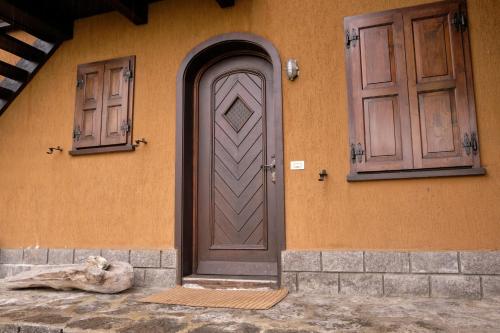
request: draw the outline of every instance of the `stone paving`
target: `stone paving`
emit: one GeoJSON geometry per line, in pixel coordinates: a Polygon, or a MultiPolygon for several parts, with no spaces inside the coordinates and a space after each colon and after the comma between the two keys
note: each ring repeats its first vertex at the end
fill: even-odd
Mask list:
{"type": "Polygon", "coordinates": [[[78,291],[66,292],[38,289],[10,291],[0,285],[0,333],[37,333],[116,332],[125,333],[142,332],[149,333],[174,332],[213,333],[217,332],[268,333],[347,332],[500,332],[500,298],[478,300],[423,298],[414,298],[307,295],[298,293],[289,295],[285,300],[270,310],[251,311],[247,310],[213,309],[142,303],[137,301],[142,297],[160,291],[159,289],[136,288],[117,295],[107,295],[87,293],[78,291]]]}

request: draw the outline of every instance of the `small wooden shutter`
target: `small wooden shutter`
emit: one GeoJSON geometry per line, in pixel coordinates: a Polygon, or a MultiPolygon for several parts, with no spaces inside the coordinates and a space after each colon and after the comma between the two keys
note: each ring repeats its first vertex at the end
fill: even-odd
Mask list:
{"type": "Polygon", "coordinates": [[[101,120],[103,79],[104,65],[96,64],[78,65],[77,76],[77,82],[76,105],[74,124],[74,148],[92,147],[100,145],[101,120]]]}
{"type": "Polygon", "coordinates": [[[404,48],[404,38],[402,14],[392,12],[381,15],[374,15],[346,18],[345,23],[345,31],[349,33],[350,37],[358,35],[360,40],[353,40],[346,48],[347,70],[349,91],[350,117],[350,142],[356,149],[360,148],[365,152],[351,161],[352,170],[356,172],[408,169],[412,168],[412,154],[410,117],[408,105],[406,68],[404,48]]]}
{"type": "Polygon", "coordinates": [[[131,130],[131,121],[129,118],[129,88],[133,81],[133,65],[130,57],[108,61],[105,65],[104,74],[103,109],[102,116],[101,145],[110,145],[123,144],[127,143],[131,130]]]}
{"type": "Polygon", "coordinates": [[[471,166],[473,162],[472,154],[467,154],[462,144],[464,136],[471,137],[470,120],[463,38],[461,29],[455,27],[452,23],[454,15],[460,11],[458,2],[448,2],[425,7],[419,7],[405,11],[404,16],[409,96],[412,121],[414,166],[417,168],[451,167],[456,166],[471,166]]]}

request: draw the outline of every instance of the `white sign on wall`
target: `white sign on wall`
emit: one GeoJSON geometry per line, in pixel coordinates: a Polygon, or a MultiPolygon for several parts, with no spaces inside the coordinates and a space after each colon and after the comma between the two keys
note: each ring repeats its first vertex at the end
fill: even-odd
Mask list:
{"type": "Polygon", "coordinates": [[[291,161],[290,164],[290,169],[293,170],[304,170],[304,161],[291,161]]]}

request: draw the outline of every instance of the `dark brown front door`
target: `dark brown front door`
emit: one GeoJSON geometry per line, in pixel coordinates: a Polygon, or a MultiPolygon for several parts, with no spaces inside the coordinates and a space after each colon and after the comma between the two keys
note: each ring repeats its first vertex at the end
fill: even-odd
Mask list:
{"type": "Polygon", "coordinates": [[[200,80],[198,94],[198,127],[197,208],[196,248],[195,273],[202,274],[244,275],[277,275],[277,247],[275,215],[276,211],[276,177],[280,177],[273,166],[276,152],[276,126],[273,113],[272,66],[269,62],[259,57],[246,55],[227,58],[215,64],[205,71],[200,80]]]}

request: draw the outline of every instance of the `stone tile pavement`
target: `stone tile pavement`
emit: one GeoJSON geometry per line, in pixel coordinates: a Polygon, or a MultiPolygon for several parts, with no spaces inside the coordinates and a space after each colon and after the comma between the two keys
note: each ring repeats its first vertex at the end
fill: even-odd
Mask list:
{"type": "Polygon", "coordinates": [[[377,297],[316,295],[300,293],[291,294],[282,302],[270,310],[259,311],[194,308],[178,306],[139,303],[137,299],[160,290],[158,289],[136,288],[118,295],[103,295],[76,291],[66,292],[39,289],[10,291],[2,287],[0,281],[0,333],[68,333],[85,332],[89,333],[106,332],[132,333],[139,332],[151,333],[174,332],[213,333],[217,332],[268,333],[345,332],[500,332],[500,298],[478,300],[462,299],[452,299],[377,297]]]}

